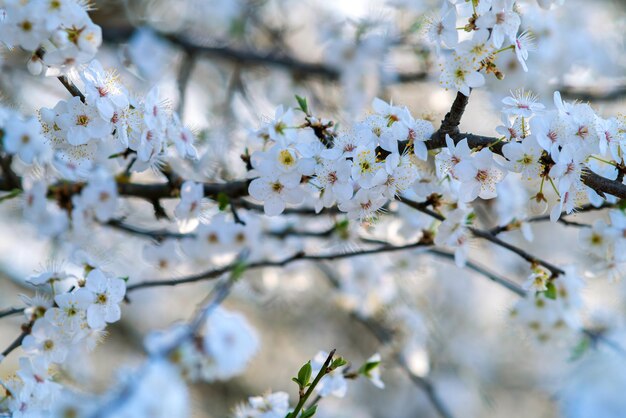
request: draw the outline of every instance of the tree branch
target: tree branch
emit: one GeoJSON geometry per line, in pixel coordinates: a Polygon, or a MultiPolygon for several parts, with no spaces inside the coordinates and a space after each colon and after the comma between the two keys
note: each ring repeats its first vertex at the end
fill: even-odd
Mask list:
{"type": "Polygon", "coordinates": [[[0,318],[11,316],[23,313],[24,312],[24,308],[8,308],[4,310],[1,310],[0,313],[0,318]]]}
{"type": "MultiPolygon", "coordinates": [[[[340,69],[321,63],[307,62],[287,55],[260,51],[239,49],[226,45],[211,45],[176,34],[164,34],[153,29],[154,33],[158,36],[174,45],[195,56],[210,56],[247,66],[263,66],[280,68],[289,71],[297,78],[316,77],[332,81],[339,80],[341,73],[340,69]]],[[[135,31],[133,27],[119,28],[114,28],[102,26],[104,41],[118,43],[127,41],[135,31]]],[[[419,72],[398,74],[394,81],[400,83],[407,83],[425,80],[428,75],[424,70],[419,72]]]]}
{"type": "MultiPolygon", "coordinates": [[[[297,261],[305,260],[312,261],[318,261],[342,259],[374,254],[394,252],[429,246],[433,243],[419,241],[417,242],[400,246],[386,245],[377,248],[344,253],[336,253],[325,255],[322,254],[310,255],[301,252],[279,261],[264,260],[250,263],[245,266],[247,270],[269,267],[282,267],[297,261]]],[[[172,286],[214,279],[229,271],[233,270],[238,264],[231,264],[224,267],[181,278],[166,280],[148,280],[127,286],[127,293],[143,288],[150,287],[172,286]]]]}

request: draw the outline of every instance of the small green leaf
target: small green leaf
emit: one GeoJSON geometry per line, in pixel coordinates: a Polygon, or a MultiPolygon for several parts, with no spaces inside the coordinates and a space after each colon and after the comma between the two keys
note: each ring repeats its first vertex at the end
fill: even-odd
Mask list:
{"type": "Polygon", "coordinates": [[[307,99],[298,95],[295,95],[295,97],[300,107],[299,108],[301,111],[308,115],[309,113],[307,99]]]}
{"type": "Polygon", "coordinates": [[[129,278],[129,276],[123,276],[125,277],[120,277],[120,280],[121,278],[124,282],[128,282],[129,278]]]}
{"type": "Polygon", "coordinates": [[[347,364],[347,360],[341,357],[334,359],[329,368],[331,369],[329,370],[333,370],[337,369],[337,368],[347,364]]]}
{"type": "Polygon", "coordinates": [[[247,268],[247,266],[245,262],[240,260],[236,262],[231,271],[231,275],[232,279],[236,281],[237,280],[244,274],[247,268]]]}
{"type": "Polygon", "coordinates": [[[575,361],[579,359],[586,353],[590,346],[590,340],[589,338],[585,336],[580,341],[572,350],[572,351],[568,360],[571,362],[575,361]]]}
{"type": "Polygon", "coordinates": [[[368,362],[364,364],[359,368],[358,372],[363,375],[367,377],[371,376],[370,375],[370,372],[380,365],[380,361],[375,361],[377,362],[368,362]]]}
{"type": "Polygon", "coordinates": [[[220,211],[223,211],[228,207],[229,203],[229,198],[224,192],[220,192],[217,196],[218,207],[220,211]]]}
{"type": "Polygon", "coordinates": [[[317,407],[317,405],[314,405],[302,412],[301,417],[302,418],[309,418],[315,415],[317,407]]]}
{"type": "Polygon", "coordinates": [[[12,190],[6,194],[0,197],[0,202],[11,199],[20,195],[22,192],[21,190],[16,188],[12,190]]]}
{"type": "Polygon", "coordinates": [[[557,298],[557,290],[553,283],[551,282],[550,282],[546,285],[547,289],[544,293],[545,296],[550,299],[556,300],[557,298]]]}
{"type": "Polygon", "coordinates": [[[310,379],[312,375],[312,367],[309,360],[309,362],[302,366],[298,373],[298,378],[297,378],[300,383],[300,386],[303,388],[309,385],[310,379]]]}

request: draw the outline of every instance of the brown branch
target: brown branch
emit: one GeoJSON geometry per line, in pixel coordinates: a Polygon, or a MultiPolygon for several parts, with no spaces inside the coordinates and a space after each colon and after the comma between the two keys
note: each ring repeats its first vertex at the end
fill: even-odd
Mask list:
{"type": "MultiPolygon", "coordinates": [[[[521,297],[525,297],[527,293],[521,286],[513,281],[499,275],[491,271],[486,267],[480,264],[470,260],[466,261],[466,267],[471,270],[502,286],[521,297]]],[[[454,261],[454,254],[452,253],[435,248],[429,248],[426,253],[442,258],[454,261]]]]}
{"type": "Polygon", "coordinates": [[[616,85],[610,88],[576,88],[568,86],[561,86],[558,90],[565,99],[577,100],[585,102],[591,102],[596,101],[603,102],[607,102],[620,100],[626,97],[626,84],[619,84],[621,85],[616,85]]]}
{"type": "MultiPolygon", "coordinates": [[[[538,264],[548,269],[552,274],[556,276],[564,273],[564,271],[558,267],[529,253],[522,249],[506,242],[500,239],[488,231],[472,227],[468,227],[468,230],[476,237],[484,239],[510,251],[516,254],[527,261],[533,264],[538,264]]],[[[397,200],[440,221],[445,221],[445,217],[439,213],[426,207],[424,203],[419,203],[403,197],[401,197],[397,200]]]]}
{"type": "Polygon", "coordinates": [[[24,339],[29,333],[29,331],[22,331],[18,337],[0,354],[0,361],[7,356],[13,351],[19,347],[20,347],[24,339]]]}
{"type": "MultiPolygon", "coordinates": [[[[279,261],[272,261],[268,260],[253,262],[246,265],[246,270],[268,267],[282,267],[297,261],[305,260],[312,261],[327,261],[383,253],[388,253],[406,250],[433,245],[429,242],[418,241],[418,242],[400,246],[387,245],[372,249],[341,253],[307,255],[301,252],[279,261]]],[[[221,268],[211,270],[194,275],[168,280],[148,280],[127,286],[127,293],[143,288],[151,287],[172,286],[214,279],[235,268],[237,264],[231,264],[221,268]]]]}
{"type": "Polygon", "coordinates": [[[75,97],[79,97],[82,102],[85,103],[85,97],[78,87],[68,79],[68,77],[64,75],[56,77],[58,78],[58,79],[68,91],[69,92],[75,97]]]}
{"type": "Polygon", "coordinates": [[[438,133],[445,138],[445,134],[453,135],[459,133],[459,127],[461,119],[464,113],[470,97],[458,92],[449,112],[445,116],[438,133]]]}
{"type": "MultiPolygon", "coordinates": [[[[620,182],[608,179],[586,169],[582,176],[583,183],[594,190],[602,196],[609,194],[617,197],[621,199],[626,199],[626,186],[620,182]]],[[[456,144],[462,139],[467,138],[469,147],[473,149],[476,148],[485,148],[489,147],[495,153],[502,155],[502,146],[507,142],[498,141],[499,138],[462,133],[450,135],[456,144]]],[[[438,132],[433,135],[431,140],[426,142],[428,149],[436,149],[445,147],[445,135],[443,136],[438,132]]]]}
{"type": "MultiPolygon", "coordinates": [[[[257,51],[249,49],[245,50],[226,45],[211,45],[176,34],[166,34],[153,30],[156,35],[194,56],[210,56],[246,66],[260,66],[280,68],[290,72],[297,78],[316,77],[332,81],[340,80],[341,70],[326,64],[303,61],[285,54],[257,51]]],[[[116,43],[125,42],[131,37],[135,30],[133,27],[117,28],[102,26],[104,41],[116,43]]],[[[400,83],[408,83],[426,80],[428,74],[424,70],[419,72],[398,74],[394,81],[400,83]]]]}
{"type": "Polygon", "coordinates": [[[8,308],[4,310],[1,310],[0,313],[0,318],[11,316],[23,313],[24,312],[24,308],[8,308]]]}

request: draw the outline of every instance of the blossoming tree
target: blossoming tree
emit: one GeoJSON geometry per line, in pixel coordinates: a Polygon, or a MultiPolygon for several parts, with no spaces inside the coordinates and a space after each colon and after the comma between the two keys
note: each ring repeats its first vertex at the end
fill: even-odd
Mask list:
{"type": "MultiPolygon", "coordinates": [[[[210,416],[281,418],[359,416],[501,416],[481,403],[479,387],[492,381],[494,394],[511,383],[502,375],[512,361],[517,371],[534,370],[529,391],[557,394],[558,404],[545,407],[569,417],[619,417],[625,407],[620,391],[626,384],[626,339],[618,319],[621,308],[605,294],[584,295],[585,285],[621,278],[626,259],[625,173],[626,119],[600,111],[587,102],[620,97],[620,87],[602,95],[549,72],[569,35],[567,13],[593,13],[573,1],[458,0],[381,2],[382,16],[337,20],[338,10],[288,1],[167,1],[94,7],[80,0],[0,0],[0,40],[6,49],[1,79],[6,99],[0,106],[0,185],[6,246],[7,284],[0,295],[7,344],[0,356],[0,417],[184,417],[198,414],[189,394],[203,382],[220,385],[247,374],[260,351],[274,353],[256,378],[285,390],[244,394],[237,403],[206,408],[210,416]],[[141,329],[141,347],[132,367],[120,368],[105,384],[84,371],[87,360],[106,348],[112,335],[132,324],[141,329]],[[267,294],[289,301],[287,316],[297,321],[287,337],[264,336],[272,327],[260,304],[267,294]],[[394,104],[390,99],[392,88],[409,89],[415,82],[427,85],[446,102],[440,122],[420,94],[394,104]],[[299,57],[292,46],[301,23],[322,39],[297,42],[323,44],[326,52],[317,61],[299,57]],[[461,274],[465,271],[484,278],[489,289],[502,289],[515,298],[496,302],[489,291],[476,291],[461,274]],[[338,331],[326,320],[314,324],[309,300],[347,323],[338,331]],[[506,351],[528,340],[535,358],[506,358],[506,351]],[[473,98],[493,103],[481,118],[467,121],[473,98]],[[24,274],[15,248],[27,249],[28,264],[45,266],[24,274]],[[303,332],[335,336],[311,340],[305,352],[296,344],[303,332]],[[373,342],[359,352],[361,334],[346,342],[353,330],[364,330],[373,342]],[[205,112],[216,116],[206,128],[192,129],[205,112]],[[392,395],[411,384],[412,403],[392,395]],[[349,394],[360,391],[381,401],[358,402],[349,394]],[[183,303],[174,293],[187,285],[195,289],[183,303]],[[273,116],[260,118],[257,106],[274,106],[273,116]],[[175,314],[174,321],[159,321],[159,309],[175,314]],[[585,258],[575,254],[572,234],[576,234],[585,258]],[[398,53],[411,63],[409,71],[393,59],[398,53]],[[554,386],[545,382],[568,375],[568,383],[554,386]],[[202,101],[225,101],[204,112],[202,101]],[[607,311],[584,311],[586,301],[607,311]],[[493,308],[507,311],[493,321],[493,308]],[[238,298],[240,309],[223,306],[238,298]],[[288,6],[294,14],[276,19],[288,6]],[[266,66],[271,75],[254,72],[266,66]],[[333,405],[332,397],[349,398],[333,405]]],[[[512,413],[535,414],[540,411],[531,400],[512,413]]],[[[576,56],[565,48],[557,63],[564,69],[576,56]]],[[[598,49],[591,36],[583,35],[577,48],[598,49]]],[[[608,73],[600,50],[597,70],[608,73]]]]}

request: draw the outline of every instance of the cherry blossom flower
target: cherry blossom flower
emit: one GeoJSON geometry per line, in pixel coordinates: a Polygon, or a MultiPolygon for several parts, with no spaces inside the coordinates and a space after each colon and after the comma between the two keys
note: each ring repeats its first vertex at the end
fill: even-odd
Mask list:
{"type": "Polygon", "coordinates": [[[64,131],[64,136],[68,143],[72,145],[82,145],[94,140],[98,140],[107,136],[112,132],[110,124],[106,120],[102,119],[96,109],[84,103],[77,97],[73,97],[67,101],[67,113],[58,116],[57,121],[59,128],[64,131]]]}
{"type": "Polygon", "coordinates": [[[116,111],[122,111],[128,108],[129,104],[129,100],[127,94],[123,88],[119,83],[116,76],[112,73],[105,72],[99,61],[93,60],[85,70],[81,73],[81,77],[84,83],[85,92],[84,92],[87,103],[92,106],[96,107],[102,119],[111,121],[116,111]]]}
{"type": "Polygon", "coordinates": [[[349,200],[338,205],[340,210],[347,213],[348,219],[353,220],[359,219],[359,220],[364,221],[371,220],[386,202],[386,197],[385,199],[377,189],[363,189],[358,190],[354,196],[349,200]]]}
{"type": "Polygon", "coordinates": [[[529,31],[525,31],[516,36],[514,44],[516,56],[524,71],[528,73],[528,68],[526,62],[528,59],[528,52],[536,50],[535,37],[533,33],[529,31]]]}
{"type": "Polygon", "coordinates": [[[546,108],[542,103],[537,103],[538,97],[533,92],[522,89],[519,89],[511,93],[511,95],[504,98],[501,102],[504,104],[503,113],[510,115],[520,116],[525,118],[529,118],[538,113],[542,112],[546,108]]]}
{"type": "Polygon", "coordinates": [[[264,418],[284,418],[287,414],[289,410],[289,395],[285,392],[276,392],[261,396],[250,397],[247,403],[239,405],[235,411],[235,418],[249,418],[253,417],[264,418]]]}
{"type": "Polygon", "coordinates": [[[73,292],[58,294],[54,299],[59,308],[52,308],[46,311],[45,318],[50,322],[72,336],[77,337],[84,335],[84,331],[87,324],[86,322],[87,310],[94,300],[94,294],[89,290],[84,288],[80,288],[73,292]]]}
{"type": "Polygon", "coordinates": [[[471,158],[471,152],[466,137],[455,144],[454,140],[450,136],[446,134],[446,143],[447,147],[441,150],[435,159],[437,170],[437,174],[439,178],[443,178],[449,175],[453,178],[457,178],[455,172],[455,168],[458,164],[471,158]]]}
{"type": "Polygon", "coordinates": [[[513,1],[509,0],[494,0],[491,11],[482,15],[477,19],[476,24],[480,29],[491,29],[491,38],[495,47],[500,49],[506,37],[512,42],[515,41],[517,32],[521,23],[520,15],[513,9],[513,1]]]}
{"type": "Polygon", "coordinates": [[[438,49],[442,47],[449,48],[455,48],[458,43],[458,32],[456,26],[457,17],[455,7],[451,6],[448,1],[444,1],[441,9],[438,15],[430,17],[426,24],[427,30],[427,39],[431,42],[435,44],[438,49]]]}
{"type": "Polygon", "coordinates": [[[169,239],[171,240],[166,240],[160,244],[148,244],[143,249],[143,258],[152,265],[161,270],[170,270],[178,264],[181,260],[181,258],[177,251],[176,240],[169,239]]]}
{"type": "Polygon", "coordinates": [[[35,117],[24,120],[18,118],[14,119],[4,127],[5,132],[3,140],[4,147],[9,154],[17,154],[21,160],[28,164],[32,164],[36,160],[42,161],[49,153],[49,147],[44,143],[44,139],[41,132],[41,126],[35,117]]]}
{"type": "Polygon", "coordinates": [[[180,193],[181,197],[180,201],[174,211],[176,218],[181,221],[185,221],[199,218],[202,208],[201,202],[204,197],[204,189],[202,184],[188,180],[183,183],[180,193]]]}
{"type": "Polygon", "coordinates": [[[457,208],[447,214],[446,218],[438,228],[435,238],[435,244],[441,246],[446,246],[455,248],[455,261],[457,266],[461,267],[465,265],[467,257],[469,238],[471,234],[467,227],[469,223],[468,219],[469,213],[465,208],[457,208]]]}
{"type": "Polygon", "coordinates": [[[85,288],[92,293],[92,300],[86,311],[87,317],[87,322],[90,328],[97,330],[103,329],[107,323],[117,322],[121,316],[121,311],[119,305],[123,300],[126,290],[124,279],[107,277],[101,270],[96,269],[87,274],[85,288]]]}
{"type": "Polygon", "coordinates": [[[440,83],[444,88],[456,90],[468,97],[470,93],[470,89],[482,86],[485,82],[484,76],[480,73],[473,59],[455,54],[446,60],[440,78],[440,83]]]}
{"type": "Polygon", "coordinates": [[[458,164],[455,168],[455,172],[462,184],[460,190],[460,197],[463,201],[468,202],[472,201],[478,197],[485,199],[489,199],[497,197],[496,184],[502,180],[506,174],[493,159],[493,154],[489,149],[485,148],[474,154],[471,159],[467,159],[458,164]]]}
{"type": "Polygon", "coordinates": [[[543,166],[540,161],[543,151],[534,137],[529,137],[521,142],[514,142],[506,143],[502,148],[502,153],[508,160],[505,164],[510,171],[521,173],[523,178],[529,180],[538,179],[543,170],[543,166]]]}
{"type": "Polygon", "coordinates": [[[281,175],[278,171],[270,175],[254,179],[250,184],[249,189],[250,196],[264,203],[264,213],[269,216],[276,216],[283,212],[287,203],[294,204],[301,203],[304,198],[304,193],[300,185],[300,180],[301,176],[298,172],[281,175]]]}
{"type": "Polygon", "coordinates": [[[207,372],[204,379],[227,379],[241,373],[258,349],[259,344],[257,334],[241,314],[229,311],[218,306],[209,316],[204,326],[204,336],[202,344],[206,353],[211,357],[213,364],[207,372]]]}
{"type": "Polygon", "coordinates": [[[117,189],[117,183],[105,169],[96,169],[89,178],[88,185],[81,191],[82,203],[93,210],[96,218],[101,222],[105,222],[113,218],[117,205],[118,194],[117,189]]]}
{"type": "Polygon", "coordinates": [[[36,321],[30,334],[25,337],[22,345],[26,353],[32,356],[37,355],[49,362],[53,362],[61,365],[65,360],[68,352],[68,342],[65,336],[51,323],[46,318],[42,318],[36,321]]]}

